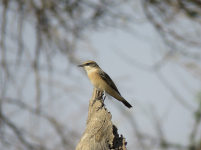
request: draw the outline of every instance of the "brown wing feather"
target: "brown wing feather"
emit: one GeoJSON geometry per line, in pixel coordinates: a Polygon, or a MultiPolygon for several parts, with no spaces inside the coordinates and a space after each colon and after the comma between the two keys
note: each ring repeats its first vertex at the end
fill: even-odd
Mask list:
{"type": "Polygon", "coordinates": [[[109,76],[109,75],[105,73],[105,72],[100,69],[99,71],[98,69],[98,73],[102,78],[102,79],[106,81],[106,83],[110,85],[119,95],[121,95],[116,86],[112,80],[109,76]]]}

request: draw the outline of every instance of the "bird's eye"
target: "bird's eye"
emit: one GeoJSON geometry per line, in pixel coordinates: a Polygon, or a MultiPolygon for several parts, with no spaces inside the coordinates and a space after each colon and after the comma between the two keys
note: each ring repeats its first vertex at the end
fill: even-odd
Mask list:
{"type": "Polygon", "coordinates": [[[84,64],[87,66],[88,66],[91,64],[89,63],[84,64]]]}

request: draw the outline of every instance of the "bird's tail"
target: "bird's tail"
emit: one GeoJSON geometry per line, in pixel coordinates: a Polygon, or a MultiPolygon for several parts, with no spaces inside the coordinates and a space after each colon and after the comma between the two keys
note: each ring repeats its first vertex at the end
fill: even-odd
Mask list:
{"type": "Polygon", "coordinates": [[[133,106],[127,102],[119,93],[115,92],[116,93],[112,93],[111,96],[112,96],[123,103],[126,107],[131,108],[133,106]]]}
{"type": "Polygon", "coordinates": [[[127,107],[130,108],[132,107],[132,105],[128,103],[124,98],[123,100],[120,101],[127,107]]]}

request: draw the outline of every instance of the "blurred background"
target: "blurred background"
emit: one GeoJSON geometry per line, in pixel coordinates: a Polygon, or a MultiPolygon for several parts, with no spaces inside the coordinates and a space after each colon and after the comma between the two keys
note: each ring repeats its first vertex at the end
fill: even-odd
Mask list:
{"type": "Polygon", "coordinates": [[[121,94],[134,108],[128,109],[121,103],[114,99],[106,98],[105,105],[112,115],[112,122],[118,127],[118,133],[123,135],[128,143],[127,150],[201,150],[201,0],[99,0],[95,1],[90,0],[0,0],[0,150],[74,150],[85,129],[88,111],[88,104],[92,94],[93,88],[83,68],[77,68],[77,66],[87,60],[95,60],[103,70],[108,73],[116,84],[121,94]]]}

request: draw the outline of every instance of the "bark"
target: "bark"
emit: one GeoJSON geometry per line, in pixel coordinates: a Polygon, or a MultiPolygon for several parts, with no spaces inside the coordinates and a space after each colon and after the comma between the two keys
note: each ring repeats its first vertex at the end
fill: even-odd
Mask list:
{"type": "Polygon", "coordinates": [[[105,107],[106,106],[101,107],[103,103],[103,102],[102,98],[101,100],[94,101],[97,97],[101,95],[101,92],[98,91],[94,88],[93,92],[92,97],[89,102],[89,106],[88,113],[87,123],[85,131],[82,136],[77,146],[76,150],[126,150],[126,144],[125,139],[122,135],[119,137],[116,126],[112,124],[111,119],[111,115],[105,107]]]}

